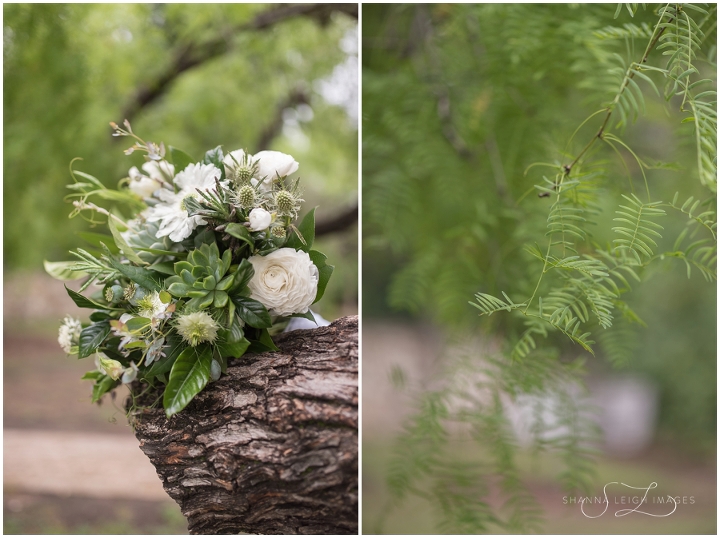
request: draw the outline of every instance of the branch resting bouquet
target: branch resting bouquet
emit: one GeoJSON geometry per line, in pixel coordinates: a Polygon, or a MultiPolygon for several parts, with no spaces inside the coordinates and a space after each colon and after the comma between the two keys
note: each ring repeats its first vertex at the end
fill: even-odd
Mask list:
{"type": "Polygon", "coordinates": [[[309,307],[321,298],[333,270],[322,253],[311,249],[314,238],[314,208],[295,226],[301,203],[298,180],[287,179],[300,167],[291,156],[275,151],[264,151],[251,155],[240,149],[224,155],[220,146],[207,152],[200,162],[177,149],[139,139],[126,119],[123,128],[111,122],[114,136],[133,137],[136,142],[124,153],[145,152],[142,172],[134,166],[116,190],[107,188],[94,176],[70,168],[75,182],[69,186],[74,209],[70,216],[83,215],[95,224],[106,224],[111,234],[79,233],[89,246],[72,252],[74,261],[44,262],[48,274],[62,280],[85,279],[78,292],[65,288],[77,306],[94,310],[87,325],[68,316],[61,325],[58,340],[65,353],[82,358],[94,355],[96,368],[82,377],[94,381],[92,396],[93,403],[122,383],[143,380],[151,385],[164,384],[163,405],[168,418],[182,410],[209,382],[217,380],[227,367],[227,359],[248,353],[276,350],[270,331],[291,316],[315,320],[309,307]],[[109,201],[114,207],[106,209],[89,200],[109,201]],[[118,205],[130,212],[131,218],[123,217],[118,205]]]}

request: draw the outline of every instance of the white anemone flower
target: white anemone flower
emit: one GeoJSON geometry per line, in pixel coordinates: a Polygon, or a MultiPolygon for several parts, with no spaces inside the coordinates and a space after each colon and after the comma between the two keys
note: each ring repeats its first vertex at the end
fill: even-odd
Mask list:
{"type": "Polygon", "coordinates": [[[214,165],[197,163],[189,165],[174,178],[174,183],[180,189],[177,193],[164,188],[156,191],[155,195],[161,202],[148,209],[147,221],[160,223],[156,238],[167,236],[174,242],[179,242],[190,236],[196,227],[207,223],[200,215],[189,216],[184,202],[187,197],[200,198],[197,189],[208,191],[215,187],[215,180],[220,177],[221,173],[214,165]]]}

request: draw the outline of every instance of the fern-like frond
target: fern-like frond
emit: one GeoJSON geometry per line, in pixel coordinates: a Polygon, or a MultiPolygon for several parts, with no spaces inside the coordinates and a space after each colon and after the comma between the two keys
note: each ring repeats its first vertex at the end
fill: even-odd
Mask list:
{"type": "Polygon", "coordinates": [[[475,295],[477,302],[469,302],[469,304],[480,310],[482,315],[490,315],[501,310],[504,310],[508,312],[526,306],[526,303],[515,303],[503,292],[502,292],[507,302],[504,301],[488,294],[478,293],[475,295]]]}
{"type": "Polygon", "coordinates": [[[649,219],[665,216],[665,211],[659,208],[661,202],[642,203],[633,193],[632,198],[623,194],[622,196],[629,202],[630,206],[620,205],[621,210],[615,211],[618,216],[613,221],[623,223],[612,230],[623,237],[614,240],[616,250],[626,250],[634,256],[638,264],[642,264],[642,257],[653,258],[653,247],[658,247],[653,237],[662,237],[658,230],[663,230],[662,226],[649,219]]]}

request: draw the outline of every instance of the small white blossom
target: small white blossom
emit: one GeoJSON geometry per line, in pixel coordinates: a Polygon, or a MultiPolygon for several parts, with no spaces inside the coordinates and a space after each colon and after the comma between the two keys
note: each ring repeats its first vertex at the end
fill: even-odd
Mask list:
{"type": "Polygon", "coordinates": [[[183,315],[178,317],[176,327],[178,334],[190,345],[194,347],[203,342],[213,343],[217,336],[217,332],[220,327],[218,323],[207,313],[202,311],[183,315]]]}
{"type": "Polygon", "coordinates": [[[159,292],[154,291],[147,294],[141,299],[138,302],[138,309],[139,307],[138,315],[149,319],[153,321],[165,319],[165,313],[168,306],[169,305],[162,302],[159,292]]]}
{"type": "Polygon", "coordinates": [[[58,343],[65,353],[70,354],[71,352],[71,348],[78,345],[80,334],[82,330],[81,322],[69,316],[66,316],[63,321],[59,329],[58,339],[58,343]]]}
{"type": "Polygon", "coordinates": [[[121,382],[124,384],[130,383],[136,379],[138,374],[139,369],[132,360],[130,366],[123,371],[121,382]]]}
{"type": "Polygon", "coordinates": [[[248,218],[250,226],[249,230],[254,232],[266,230],[270,225],[272,221],[272,217],[271,213],[266,210],[262,208],[254,208],[250,213],[248,218]]]}
{"type": "Polygon", "coordinates": [[[271,314],[281,316],[287,316],[296,313],[306,313],[316,296],[319,277],[319,272],[307,253],[290,248],[281,248],[265,256],[251,256],[248,260],[253,266],[255,272],[249,283],[252,298],[257,300],[266,306],[271,314]]]}

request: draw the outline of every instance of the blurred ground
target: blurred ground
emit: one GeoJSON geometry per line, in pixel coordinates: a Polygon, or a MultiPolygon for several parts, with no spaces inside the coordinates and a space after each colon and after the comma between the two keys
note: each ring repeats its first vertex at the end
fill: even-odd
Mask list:
{"type": "Polygon", "coordinates": [[[83,373],[93,367],[90,359],[78,360],[65,356],[57,343],[57,330],[60,320],[68,313],[80,318],[84,313],[75,307],[59,282],[37,274],[5,276],[3,342],[4,364],[4,421],[3,454],[4,475],[3,520],[5,534],[187,534],[186,522],[177,504],[166,495],[152,465],[141,451],[122,410],[123,392],[112,402],[108,399],[100,406],[90,404],[90,382],[79,380],[83,373]]]}
{"type": "MultiPolygon", "coordinates": [[[[655,481],[659,486],[650,493],[647,512],[658,514],[669,513],[672,507],[657,504],[655,498],[670,495],[681,498],[676,511],[667,517],[652,517],[634,512],[617,518],[614,512],[636,506],[621,497],[638,494],[621,486],[611,486],[608,490],[611,504],[606,514],[595,519],[584,517],[579,505],[563,499],[566,494],[558,486],[555,478],[561,469],[556,459],[532,459],[526,454],[519,452],[518,465],[523,471],[522,480],[545,510],[543,533],[558,534],[716,534],[717,524],[716,461],[712,458],[701,458],[688,447],[663,441],[655,432],[654,442],[631,456],[605,455],[597,461],[597,495],[602,497],[604,484],[615,481],[638,487],[646,487],[655,481]]],[[[407,392],[432,385],[434,375],[440,371],[439,355],[442,348],[442,336],[427,326],[364,320],[362,331],[362,407],[363,411],[362,482],[363,486],[362,513],[364,534],[433,534],[437,532],[438,513],[429,502],[418,497],[410,497],[395,509],[389,511],[382,526],[378,524],[391,499],[385,482],[387,466],[393,451],[393,439],[412,407],[412,399],[407,392]],[[392,383],[403,378],[406,389],[401,391],[392,383]]],[[[478,446],[459,443],[454,448],[461,459],[465,460],[477,454],[478,446]]],[[[603,507],[587,506],[586,514],[599,514],[603,507]]],[[[490,499],[490,503],[498,505],[499,499],[490,499]]]]}

